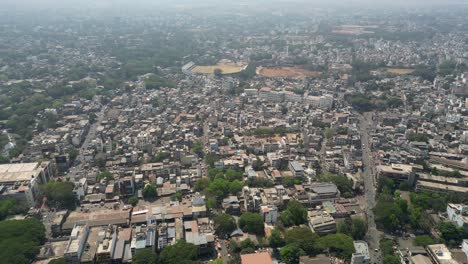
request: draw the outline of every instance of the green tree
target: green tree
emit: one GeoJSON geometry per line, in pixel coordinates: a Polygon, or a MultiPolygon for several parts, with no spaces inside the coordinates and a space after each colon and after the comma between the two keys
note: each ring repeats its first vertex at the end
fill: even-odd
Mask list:
{"type": "Polygon", "coordinates": [[[61,258],[54,259],[48,262],[48,264],[67,264],[67,263],[63,257],[61,258]]]}
{"type": "Polygon", "coordinates": [[[203,143],[199,141],[195,143],[192,148],[193,152],[200,156],[204,155],[203,154],[203,143]]]}
{"type": "Polygon", "coordinates": [[[367,226],[365,221],[361,218],[353,218],[352,221],[352,227],[351,234],[354,240],[362,240],[364,237],[367,231],[367,226]]]}
{"type": "Polygon", "coordinates": [[[421,236],[417,236],[414,241],[414,245],[417,246],[425,246],[423,247],[430,245],[435,244],[434,238],[433,240],[432,237],[428,235],[423,235],[421,236]]]}
{"type": "Polygon", "coordinates": [[[162,151],[163,152],[159,152],[154,158],[153,156],[152,162],[161,162],[166,159],[170,158],[170,154],[166,152],[162,151]]]}
{"type": "Polygon", "coordinates": [[[307,254],[298,245],[294,244],[288,244],[280,250],[280,254],[281,260],[288,264],[294,264],[299,263],[299,260],[300,256],[304,256],[307,254]]]}
{"type": "Polygon", "coordinates": [[[285,226],[298,225],[305,223],[307,219],[307,210],[303,205],[296,201],[292,201],[288,203],[287,209],[280,213],[280,218],[283,223],[285,226]]]}
{"type": "Polygon", "coordinates": [[[136,206],[138,204],[139,200],[137,196],[134,196],[130,197],[128,201],[130,205],[131,204],[132,206],[136,206]]]}
{"type": "Polygon", "coordinates": [[[445,242],[449,244],[450,246],[454,246],[460,243],[462,239],[463,235],[463,228],[459,228],[454,224],[451,222],[441,222],[438,227],[440,231],[445,242]]]}
{"type": "Polygon", "coordinates": [[[11,198],[11,199],[4,200],[0,200],[0,220],[2,220],[6,218],[6,217],[10,215],[14,215],[16,212],[17,202],[15,199],[11,198]]]}
{"type": "Polygon", "coordinates": [[[187,264],[191,264],[200,263],[197,261],[198,255],[198,249],[194,244],[188,243],[184,240],[179,240],[173,245],[168,246],[163,249],[160,255],[160,264],[178,264],[182,263],[187,264]]]}
{"type": "Polygon", "coordinates": [[[226,180],[222,178],[217,178],[211,182],[207,189],[210,194],[217,198],[218,201],[220,201],[224,198],[229,194],[230,190],[229,182],[226,180]]]}
{"type": "MultiPolygon", "coordinates": [[[[0,164],[5,164],[10,163],[10,159],[7,157],[1,156],[0,154],[0,164]]],[[[1,147],[3,147],[2,145],[1,147]]]]}
{"type": "Polygon", "coordinates": [[[210,183],[210,179],[208,178],[201,178],[197,180],[194,185],[194,191],[199,192],[203,191],[208,187],[210,183]]]}
{"type": "Polygon", "coordinates": [[[241,242],[240,248],[241,247],[243,249],[251,248],[251,249],[255,250],[256,247],[254,242],[249,238],[248,238],[241,242]]]}
{"type": "Polygon", "coordinates": [[[298,246],[307,253],[307,254],[312,255],[316,253],[316,249],[315,245],[319,237],[317,234],[312,232],[309,228],[305,227],[294,227],[286,231],[285,236],[285,240],[287,245],[291,244],[295,244],[298,246]]]}
{"type": "Polygon", "coordinates": [[[151,184],[147,184],[144,188],[142,192],[143,197],[146,199],[154,199],[157,195],[157,191],[156,186],[155,186],[151,184]]]}
{"type": "Polygon", "coordinates": [[[274,229],[271,233],[270,237],[268,238],[269,240],[269,246],[275,249],[276,248],[282,247],[285,245],[285,241],[281,233],[278,229],[274,229]]]}
{"type": "Polygon", "coordinates": [[[346,176],[342,176],[329,173],[324,173],[319,177],[319,181],[324,182],[330,182],[334,184],[335,184],[342,194],[346,197],[351,197],[355,196],[354,184],[352,180],[348,179],[346,176]]]}
{"type": "Polygon", "coordinates": [[[173,201],[177,201],[182,202],[183,195],[182,195],[181,191],[176,191],[176,193],[171,196],[171,200],[173,201]]]}
{"type": "Polygon", "coordinates": [[[239,220],[239,227],[245,232],[263,236],[264,234],[264,224],[263,219],[261,215],[257,213],[256,213],[247,212],[242,214],[239,220]]]}
{"type": "Polygon", "coordinates": [[[157,255],[150,249],[141,249],[136,252],[136,253],[132,258],[132,263],[139,264],[156,264],[157,262],[157,255]]]}
{"type": "Polygon", "coordinates": [[[243,183],[237,180],[234,181],[229,183],[229,193],[231,193],[233,195],[237,195],[242,189],[244,185],[243,183]]]}
{"type": "Polygon", "coordinates": [[[316,244],[316,248],[323,250],[327,250],[331,253],[344,258],[349,261],[353,252],[355,251],[353,242],[352,238],[344,234],[332,234],[319,238],[316,244]]]}
{"type": "Polygon", "coordinates": [[[97,179],[99,180],[106,179],[106,181],[110,181],[115,179],[114,178],[111,172],[110,172],[106,170],[102,171],[102,172],[98,174],[97,179]]]}
{"type": "Polygon", "coordinates": [[[221,78],[223,74],[223,73],[222,69],[216,68],[213,72],[216,78],[221,78]]]}
{"type": "Polygon", "coordinates": [[[76,159],[79,154],[78,150],[77,150],[74,148],[73,148],[68,152],[69,158],[72,161],[76,160],[76,159]]]}
{"type": "Polygon", "coordinates": [[[73,192],[74,186],[72,182],[49,181],[47,184],[41,186],[44,193],[47,198],[47,202],[49,206],[53,207],[62,208],[74,209],[76,204],[76,198],[73,192]]]}
{"type": "Polygon", "coordinates": [[[214,226],[216,231],[218,235],[222,237],[226,237],[230,235],[237,227],[235,219],[230,215],[228,214],[224,214],[224,213],[219,215],[214,218],[214,226]]]}
{"type": "Polygon", "coordinates": [[[28,264],[32,262],[39,251],[39,246],[45,241],[45,229],[41,222],[35,219],[28,219],[24,220],[18,220],[0,221],[0,258],[2,263],[28,264]]]}
{"type": "Polygon", "coordinates": [[[383,263],[388,264],[401,264],[400,258],[396,256],[392,255],[387,255],[383,257],[383,263]]]}

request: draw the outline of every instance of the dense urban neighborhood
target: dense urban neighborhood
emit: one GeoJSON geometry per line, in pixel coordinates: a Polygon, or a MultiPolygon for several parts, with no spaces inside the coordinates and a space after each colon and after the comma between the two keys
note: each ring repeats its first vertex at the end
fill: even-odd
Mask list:
{"type": "Polygon", "coordinates": [[[337,263],[368,264],[468,264],[468,15],[468,5],[454,1],[412,6],[361,6],[353,4],[315,6],[305,0],[293,5],[287,1],[226,3],[180,3],[116,8],[93,2],[82,10],[57,6],[49,10],[0,11],[0,243],[0,263],[137,263],[183,264],[188,263],[294,264],[337,263]]]}

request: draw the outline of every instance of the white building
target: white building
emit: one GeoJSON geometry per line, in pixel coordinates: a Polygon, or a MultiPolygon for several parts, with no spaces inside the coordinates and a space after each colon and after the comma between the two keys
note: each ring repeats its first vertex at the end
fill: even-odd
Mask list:
{"type": "Polygon", "coordinates": [[[353,243],[356,252],[352,254],[351,264],[367,264],[371,263],[369,252],[368,244],[364,241],[354,241],[353,243]]]}
{"type": "Polygon", "coordinates": [[[77,223],[72,230],[66,249],[64,253],[64,257],[67,263],[80,263],[80,259],[83,253],[89,233],[89,225],[82,223],[77,223]]]}
{"type": "Polygon", "coordinates": [[[451,204],[449,203],[447,207],[447,211],[448,219],[459,227],[468,227],[468,205],[458,204],[451,204]]]}

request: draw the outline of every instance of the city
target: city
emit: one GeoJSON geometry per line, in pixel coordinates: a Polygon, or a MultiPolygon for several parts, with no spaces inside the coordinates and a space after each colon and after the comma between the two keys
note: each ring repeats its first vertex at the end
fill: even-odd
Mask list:
{"type": "Polygon", "coordinates": [[[230,3],[207,1],[116,2],[32,3],[24,0],[24,6],[6,3],[0,22],[0,263],[215,263],[261,264],[265,263],[442,264],[468,263],[468,30],[467,3],[455,0],[446,2],[409,0],[407,6],[399,2],[375,5],[366,2],[298,1],[293,4],[283,0],[230,3]]]}

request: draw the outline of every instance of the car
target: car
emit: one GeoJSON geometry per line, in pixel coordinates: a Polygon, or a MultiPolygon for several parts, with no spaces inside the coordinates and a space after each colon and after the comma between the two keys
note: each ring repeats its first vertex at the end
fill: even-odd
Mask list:
{"type": "Polygon", "coordinates": [[[377,252],[379,251],[379,248],[375,248],[374,251],[377,252]]]}

